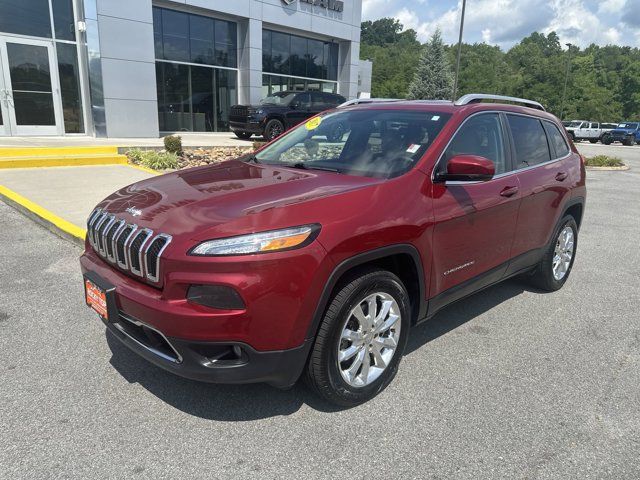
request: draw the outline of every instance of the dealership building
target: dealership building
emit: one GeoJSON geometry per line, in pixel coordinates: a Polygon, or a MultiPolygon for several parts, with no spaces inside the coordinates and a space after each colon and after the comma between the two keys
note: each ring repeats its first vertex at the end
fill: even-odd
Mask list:
{"type": "Polygon", "coordinates": [[[122,0],[0,0],[0,136],[83,135],[102,137],[157,137],[167,132],[206,132],[227,131],[230,105],[238,104],[256,104],[269,93],[286,90],[310,90],[340,93],[347,98],[354,98],[370,85],[371,64],[359,60],[362,0],[184,0],[180,1],[122,0]]]}

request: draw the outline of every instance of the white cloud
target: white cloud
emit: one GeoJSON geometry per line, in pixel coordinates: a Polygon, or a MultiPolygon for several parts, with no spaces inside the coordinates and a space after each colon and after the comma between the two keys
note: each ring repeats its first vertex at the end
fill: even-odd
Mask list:
{"type": "MultiPolygon", "coordinates": [[[[635,16],[623,15],[636,0],[605,0],[598,2],[587,0],[472,0],[467,2],[464,31],[464,42],[485,42],[507,48],[535,31],[546,33],[556,30],[563,44],[569,42],[584,48],[592,43],[603,45],[613,43],[640,46],[640,33],[635,16]]],[[[415,0],[411,3],[403,0],[363,0],[363,15],[365,19],[375,19],[384,16],[396,17],[405,27],[415,29],[421,42],[427,41],[436,28],[440,28],[447,43],[457,43],[461,5],[460,0],[454,5],[446,4],[438,9],[438,0],[415,0]],[[428,8],[417,5],[416,1],[420,4],[426,3],[428,8]]],[[[640,20],[640,8],[636,7],[638,14],[640,20]]]]}

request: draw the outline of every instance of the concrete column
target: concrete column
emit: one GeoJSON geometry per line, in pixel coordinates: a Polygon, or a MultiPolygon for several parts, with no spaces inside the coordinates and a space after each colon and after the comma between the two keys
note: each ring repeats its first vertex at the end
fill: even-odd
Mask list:
{"type": "Polygon", "coordinates": [[[239,73],[238,100],[239,104],[257,104],[262,97],[262,21],[255,18],[249,18],[238,23],[239,33],[238,58],[239,73]]]}
{"type": "Polygon", "coordinates": [[[98,24],[106,132],[108,137],[158,137],[159,133],[155,65],[154,38],[151,0],[97,0],[97,20],[98,24]],[[127,18],[122,18],[125,11],[127,18]]]}
{"type": "Polygon", "coordinates": [[[359,53],[360,43],[353,41],[342,41],[340,45],[338,72],[338,93],[349,99],[357,98],[358,87],[359,53]]]}

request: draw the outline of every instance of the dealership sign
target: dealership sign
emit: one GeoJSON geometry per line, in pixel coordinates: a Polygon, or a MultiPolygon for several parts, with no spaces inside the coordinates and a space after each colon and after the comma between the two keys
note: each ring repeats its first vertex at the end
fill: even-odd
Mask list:
{"type": "MultiPolygon", "coordinates": [[[[332,11],[343,12],[344,2],[340,0],[300,0],[300,2],[322,7],[332,11]]],[[[282,0],[285,4],[289,5],[295,2],[297,0],[282,0]]]]}

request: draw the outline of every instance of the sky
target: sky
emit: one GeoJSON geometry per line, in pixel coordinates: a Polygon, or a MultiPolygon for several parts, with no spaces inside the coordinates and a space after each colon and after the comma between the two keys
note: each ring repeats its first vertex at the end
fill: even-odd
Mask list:
{"type": "MultiPolygon", "coordinates": [[[[600,45],[614,44],[640,47],[640,0],[467,0],[463,41],[469,43],[484,42],[507,49],[534,31],[545,33],[556,30],[563,45],[568,42],[584,48],[592,43],[600,45]]],[[[450,0],[363,0],[363,20],[373,20],[383,17],[396,17],[405,27],[415,29],[421,42],[425,41],[439,26],[447,43],[457,43],[461,2],[450,0]]]]}

